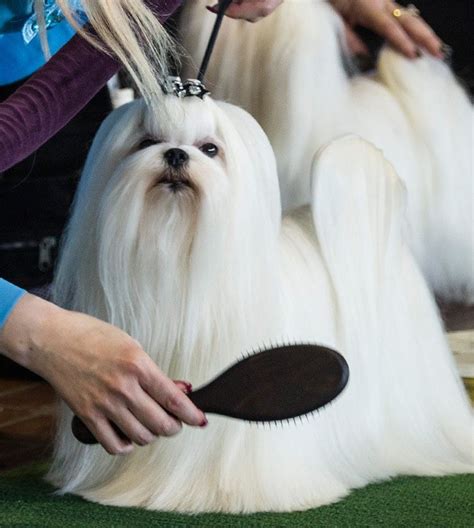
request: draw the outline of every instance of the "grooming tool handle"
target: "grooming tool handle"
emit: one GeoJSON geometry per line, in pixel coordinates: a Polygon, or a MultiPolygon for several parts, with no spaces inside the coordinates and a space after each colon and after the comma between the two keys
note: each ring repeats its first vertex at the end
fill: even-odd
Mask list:
{"type": "Polygon", "coordinates": [[[226,11],[232,2],[234,0],[219,0],[219,6],[216,20],[206,49],[205,54],[198,73],[197,79],[202,82],[204,78],[211,56],[213,50],[215,45],[222,21],[226,11]]]}

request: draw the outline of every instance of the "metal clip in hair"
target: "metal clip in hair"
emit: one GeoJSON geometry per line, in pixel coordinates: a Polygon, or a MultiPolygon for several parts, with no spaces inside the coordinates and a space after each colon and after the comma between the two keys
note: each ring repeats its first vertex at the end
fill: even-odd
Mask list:
{"type": "Polygon", "coordinates": [[[195,96],[202,99],[205,95],[210,93],[201,81],[194,79],[189,79],[183,82],[179,76],[169,76],[163,87],[164,94],[173,94],[180,98],[195,96]]]}
{"type": "Polygon", "coordinates": [[[204,84],[200,80],[196,79],[187,79],[183,84],[186,94],[185,96],[196,96],[202,99],[205,95],[210,93],[206,88],[204,84]]]}
{"type": "Polygon", "coordinates": [[[183,84],[179,76],[169,76],[165,81],[162,87],[164,94],[173,94],[180,98],[184,97],[185,95],[183,84]]]}

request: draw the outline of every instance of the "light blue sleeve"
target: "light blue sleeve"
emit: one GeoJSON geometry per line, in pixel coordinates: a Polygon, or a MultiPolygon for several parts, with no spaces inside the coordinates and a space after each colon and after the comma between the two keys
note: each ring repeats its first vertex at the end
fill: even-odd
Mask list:
{"type": "Polygon", "coordinates": [[[0,331],[7,319],[10,313],[13,309],[18,301],[26,292],[26,291],[0,278],[0,331]]]}

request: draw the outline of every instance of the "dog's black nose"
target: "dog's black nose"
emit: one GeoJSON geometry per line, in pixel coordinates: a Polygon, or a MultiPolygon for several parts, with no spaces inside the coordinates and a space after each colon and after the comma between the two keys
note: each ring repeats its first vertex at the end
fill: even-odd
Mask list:
{"type": "Polygon", "coordinates": [[[170,166],[174,168],[178,168],[182,166],[189,158],[188,154],[184,150],[177,148],[172,148],[164,153],[164,157],[166,161],[170,166]]]}

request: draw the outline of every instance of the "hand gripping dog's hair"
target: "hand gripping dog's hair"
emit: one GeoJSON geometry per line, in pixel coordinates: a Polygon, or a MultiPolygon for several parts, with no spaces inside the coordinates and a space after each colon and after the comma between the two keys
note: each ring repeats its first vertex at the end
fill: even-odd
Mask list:
{"type": "MultiPolygon", "coordinates": [[[[432,290],[446,301],[474,303],[474,222],[472,105],[446,64],[427,55],[411,61],[388,47],[381,51],[376,72],[370,75],[349,75],[345,66],[350,60],[345,45],[344,24],[326,0],[286,0],[276,11],[257,24],[249,24],[244,21],[224,20],[205,82],[215,96],[243,107],[255,117],[269,137],[277,158],[283,205],[286,210],[310,202],[310,168],[313,152],[342,134],[356,134],[376,145],[393,165],[408,190],[408,241],[432,290]]],[[[197,63],[202,57],[215,16],[204,8],[209,0],[188,0],[181,22],[182,42],[197,63]]]]}
{"type": "Polygon", "coordinates": [[[241,512],[299,510],[333,502],[367,483],[401,474],[436,475],[472,471],[469,406],[448,351],[436,313],[424,283],[401,236],[403,192],[398,179],[379,151],[356,137],[343,138],[324,149],[313,167],[313,204],[282,219],[275,159],[267,138],[254,120],[244,110],[208,99],[164,97],[161,114],[151,113],[140,100],[117,110],[105,121],[92,147],[78,193],[55,284],[55,299],[62,305],[100,317],[132,334],[169,377],[191,380],[198,387],[244,353],[265,344],[288,341],[318,342],[341,350],[351,367],[351,380],[339,399],[309,420],[265,429],[231,419],[211,415],[206,430],[185,427],[177,437],[163,438],[124,457],[111,457],[99,446],[80,445],[70,433],[71,412],[63,406],[54,461],[48,478],[63,490],[106,504],[190,512],[211,511],[241,512]]]}

